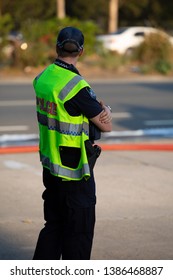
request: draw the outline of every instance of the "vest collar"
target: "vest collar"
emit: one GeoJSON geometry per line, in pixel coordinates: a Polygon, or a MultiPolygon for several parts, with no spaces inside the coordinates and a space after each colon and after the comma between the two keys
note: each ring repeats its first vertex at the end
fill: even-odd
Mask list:
{"type": "Polygon", "coordinates": [[[63,68],[71,71],[79,75],[80,75],[79,71],[77,69],[73,64],[69,64],[64,61],[57,58],[54,63],[55,64],[58,66],[62,67],[63,68]]]}

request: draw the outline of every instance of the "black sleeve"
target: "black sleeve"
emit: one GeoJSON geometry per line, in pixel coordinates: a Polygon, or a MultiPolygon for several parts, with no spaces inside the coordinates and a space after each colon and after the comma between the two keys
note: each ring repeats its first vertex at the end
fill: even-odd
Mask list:
{"type": "Polygon", "coordinates": [[[65,103],[65,108],[69,114],[73,116],[77,116],[81,114],[81,113],[85,115],[88,119],[90,119],[98,115],[103,110],[100,104],[96,99],[96,97],[93,91],[89,88],[86,87],[81,90],[70,100],[65,103]]]}

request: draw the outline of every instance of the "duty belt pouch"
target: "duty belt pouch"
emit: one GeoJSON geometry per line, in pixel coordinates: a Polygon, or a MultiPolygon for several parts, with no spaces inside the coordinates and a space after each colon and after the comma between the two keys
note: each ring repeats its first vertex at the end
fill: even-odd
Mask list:
{"type": "Polygon", "coordinates": [[[93,170],[94,167],[97,159],[100,155],[101,153],[101,148],[97,145],[92,145],[92,143],[88,140],[86,140],[85,143],[86,150],[88,159],[88,163],[89,163],[90,170],[93,170]]]}

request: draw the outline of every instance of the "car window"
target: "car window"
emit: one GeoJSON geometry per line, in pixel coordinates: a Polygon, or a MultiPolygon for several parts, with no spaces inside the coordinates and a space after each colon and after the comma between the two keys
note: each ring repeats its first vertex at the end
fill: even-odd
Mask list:
{"type": "Polygon", "coordinates": [[[133,35],[135,36],[138,37],[136,36],[140,36],[144,37],[145,35],[145,33],[143,32],[137,32],[133,35]]]}

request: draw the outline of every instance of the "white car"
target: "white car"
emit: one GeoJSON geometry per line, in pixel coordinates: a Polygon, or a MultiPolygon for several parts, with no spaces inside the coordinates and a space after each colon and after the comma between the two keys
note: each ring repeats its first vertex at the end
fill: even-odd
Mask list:
{"type": "Polygon", "coordinates": [[[133,49],[139,45],[144,41],[145,35],[152,33],[157,33],[159,32],[166,35],[170,40],[170,41],[173,45],[173,37],[170,36],[162,31],[159,30],[151,27],[144,27],[140,26],[142,27],[126,27],[118,29],[117,32],[104,35],[99,35],[97,36],[97,40],[103,43],[103,47],[108,50],[112,51],[116,51],[121,54],[127,54],[131,53],[133,49]]]}

